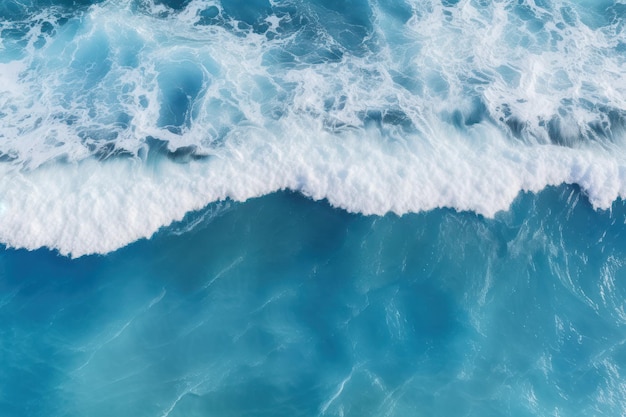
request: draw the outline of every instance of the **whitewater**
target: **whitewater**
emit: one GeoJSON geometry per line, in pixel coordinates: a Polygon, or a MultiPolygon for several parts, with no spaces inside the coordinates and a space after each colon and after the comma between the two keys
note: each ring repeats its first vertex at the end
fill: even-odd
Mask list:
{"type": "Polygon", "coordinates": [[[577,184],[597,209],[609,209],[613,201],[626,195],[625,113],[626,103],[624,3],[607,1],[381,1],[340,3],[291,1],[242,3],[209,1],[167,2],[106,0],[72,7],[57,1],[5,2],[0,11],[0,155],[0,241],[11,247],[34,249],[45,246],[73,256],[109,252],[145,237],[212,202],[228,199],[242,201],[287,188],[354,213],[383,215],[388,212],[402,214],[447,207],[491,217],[508,207],[521,191],[537,192],[550,185],[577,184]]]}

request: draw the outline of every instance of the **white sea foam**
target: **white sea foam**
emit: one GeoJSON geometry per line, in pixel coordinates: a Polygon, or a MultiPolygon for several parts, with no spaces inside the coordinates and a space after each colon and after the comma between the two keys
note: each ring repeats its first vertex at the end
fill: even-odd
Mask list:
{"type": "Polygon", "coordinates": [[[43,12],[39,20],[49,22],[56,30],[44,32],[35,25],[24,35],[28,40],[25,54],[0,65],[0,153],[11,162],[0,164],[0,240],[10,246],[33,249],[46,246],[74,256],[111,251],[143,237],[209,203],[228,198],[240,201],[282,189],[296,190],[315,199],[327,199],[332,205],[363,214],[406,213],[445,207],[474,211],[487,217],[507,208],[521,190],[535,191],[564,182],[579,184],[595,207],[607,209],[616,198],[626,196],[626,151],[620,118],[626,107],[625,59],[611,49],[626,39],[615,24],[593,29],[584,24],[574,8],[561,1],[550,13],[530,1],[523,4],[531,13],[524,20],[511,10],[515,2],[463,2],[448,8],[437,2],[407,2],[408,19],[388,14],[372,1],[372,24],[354,51],[322,21],[310,23],[318,35],[302,40],[303,31],[289,28],[300,12],[296,7],[259,19],[268,26],[263,30],[240,29],[216,3],[194,0],[180,12],[144,1],[139,11],[117,0],[109,0],[89,8],[81,18],[61,23],[43,12]],[[182,147],[208,158],[181,163],[160,153],[155,161],[148,137],[165,141],[170,152],[182,147]],[[219,23],[203,24],[201,11],[217,6],[219,23]],[[126,158],[111,157],[117,150],[131,154],[126,158]]]}
{"type": "Polygon", "coordinates": [[[499,137],[497,129],[479,126],[469,132],[442,131],[442,140],[425,143],[417,140],[380,145],[381,138],[375,135],[349,134],[338,136],[319,131],[314,136],[304,127],[295,124],[287,134],[269,141],[262,134],[248,139],[245,144],[227,147],[208,160],[180,164],[162,158],[155,167],[134,159],[114,159],[104,162],[85,160],[76,164],[49,164],[30,171],[3,169],[0,185],[1,204],[0,223],[0,240],[11,246],[33,249],[46,246],[74,256],[112,251],[142,237],[149,237],[159,228],[183,217],[186,212],[200,208],[213,201],[229,198],[240,201],[286,188],[299,191],[315,199],[327,198],[332,205],[363,214],[404,213],[446,207],[472,211],[489,216],[506,209],[521,190],[539,191],[548,184],[579,183],[596,208],[609,208],[614,198],[626,196],[626,176],[624,160],[601,149],[580,150],[548,145],[533,147],[511,143],[499,137]]]}

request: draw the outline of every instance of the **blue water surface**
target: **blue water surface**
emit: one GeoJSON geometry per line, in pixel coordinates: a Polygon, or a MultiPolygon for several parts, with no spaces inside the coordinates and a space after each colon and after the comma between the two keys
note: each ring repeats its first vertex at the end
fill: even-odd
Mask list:
{"type": "Polygon", "coordinates": [[[4,415],[21,416],[241,416],[348,415],[352,416],[463,415],[615,415],[623,411],[624,321],[625,206],[619,201],[610,212],[595,212],[576,188],[565,186],[519,197],[511,211],[490,220],[471,214],[442,209],[418,215],[374,217],[350,214],[293,193],[279,193],[242,203],[222,202],[195,213],[148,241],[141,241],[107,256],[90,256],[72,260],[47,251],[3,250],[1,259],[0,342],[0,408],[4,415]]]}

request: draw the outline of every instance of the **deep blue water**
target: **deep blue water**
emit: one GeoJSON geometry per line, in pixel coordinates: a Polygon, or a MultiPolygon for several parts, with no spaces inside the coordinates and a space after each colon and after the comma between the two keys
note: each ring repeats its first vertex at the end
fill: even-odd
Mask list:
{"type": "Polygon", "coordinates": [[[342,416],[620,416],[626,412],[626,7],[622,0],[131,0],[4,0],[0,8],[0,417],[342,416]]]}

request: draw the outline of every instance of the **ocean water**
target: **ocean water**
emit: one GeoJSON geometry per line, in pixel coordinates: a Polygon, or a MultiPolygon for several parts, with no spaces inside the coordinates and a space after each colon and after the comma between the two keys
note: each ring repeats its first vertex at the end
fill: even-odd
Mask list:
{"type": "Polygon", "coordinates": [[[626,414],[626,135],[626,2],[615,0],[3,0],[0,9],[0,416],[92,417],[309,416],[615,416],[626,414]]]}

